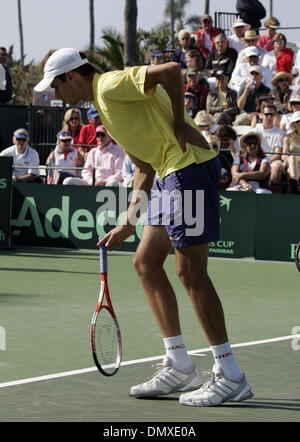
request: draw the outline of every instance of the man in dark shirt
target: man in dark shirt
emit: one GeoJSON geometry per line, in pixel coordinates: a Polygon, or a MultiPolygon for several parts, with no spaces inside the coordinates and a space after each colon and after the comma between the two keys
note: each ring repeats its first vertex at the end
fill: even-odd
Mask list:
{"type": "Polygon", "coordinates": [[[4,69],[5,71],[5,77],[6,83],[5,88],[4,90],[0,90],[0,103],[7,103],[11,100],[12,96],[12,81],[7,64],[8,56],[7,51],[5,47],[0,47],[0,63],[4,69]]]}

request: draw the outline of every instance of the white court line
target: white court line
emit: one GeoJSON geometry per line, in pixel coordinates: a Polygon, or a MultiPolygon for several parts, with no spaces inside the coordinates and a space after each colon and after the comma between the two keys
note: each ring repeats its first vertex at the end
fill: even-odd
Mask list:
{"type": "MultiPolygon", "coordinates": [[[[91,372],[97,371],[97,367],[90,367],[88,368],[75,370],[64,372],[41,376],[13,381],[8,382],[0,383],[0,388],[2,388],[20,385],[58,378],[59,378],[91,372]]],[[[254,345],[264,344],[294,339],[300,338],[300,334],[295,334],[286,336],[261,340],[235,344],[230,345],[232,348],[243,347],[254,345]]],[[[121,365],[124,366],[153,361],[163,359],[165,355],[158,356],[140,359],[129,361],[122,362],[121,365]]],[[[205,356],[200,353],[211,351],[210,347],[196,350],[188,351],[188,354],[193,355],[205,356]]]]}

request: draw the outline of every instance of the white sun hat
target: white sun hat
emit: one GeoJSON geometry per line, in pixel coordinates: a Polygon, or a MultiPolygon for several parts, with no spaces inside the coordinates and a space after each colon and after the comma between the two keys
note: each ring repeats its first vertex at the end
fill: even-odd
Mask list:
{"type": "Polygon", "coordinates": [[[63,48],[54,52],[49,58],[44,67],[44,78],[34,87],[34,91],[41,92],[48,88],[56,76],[77,68],[89,62],[86,58],[82,59],[77,49],[69,48],[63,48]]]}

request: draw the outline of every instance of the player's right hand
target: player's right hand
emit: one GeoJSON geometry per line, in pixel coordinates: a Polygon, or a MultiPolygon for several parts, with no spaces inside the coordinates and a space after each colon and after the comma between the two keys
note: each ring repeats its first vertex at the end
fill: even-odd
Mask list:
{"type": "Polygon", "coordinates": [[[125,240],[134,233],[135,229],[135,226],[130,224],[123,224],[125,225],[121,225],[114,228],[104,236],[102,238],[97,244],[97,246],[101,246],[103,243],[110,250],[112,250],[115,245],[118,250],[120,249],[123,242],[125,240]]]}

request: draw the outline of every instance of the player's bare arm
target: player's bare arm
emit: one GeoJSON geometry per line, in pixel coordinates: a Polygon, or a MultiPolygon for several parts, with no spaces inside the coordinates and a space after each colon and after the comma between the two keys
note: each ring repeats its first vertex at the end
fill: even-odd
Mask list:
{"type": "Polygon", "coordinates": [[[127,154],[134,163],[136,167],[134,180],[133,193],[132,199],[128,208],[125,219],[121,225],[114,228],[107,234],[105,235],[97,245],[105,244],[107,248],[111,250],[115,244],[119,250],[123,241],[133,234],[135,229],[135,225],[144,210],[147,206],[148,199],[150,195],[153,183],[155,172],[151,165],[141,160],[130,154],[127,154]]]}
{"type": "Polygon", "coordinates": [[[209,149],[209,145],[203,136],[200,131],[186,123],[184,119],[184,87],[180,65],[177,63],[171,62],[160,65],[152,65],[148,67],[144,87],[145,92],[160,84],[162,85],[168,94],[171,100],[174,119],[174,131],[179,144],[184,153],[186,150],[186,144],[187,142],[198,146],[205,149],[209,149]]]}

